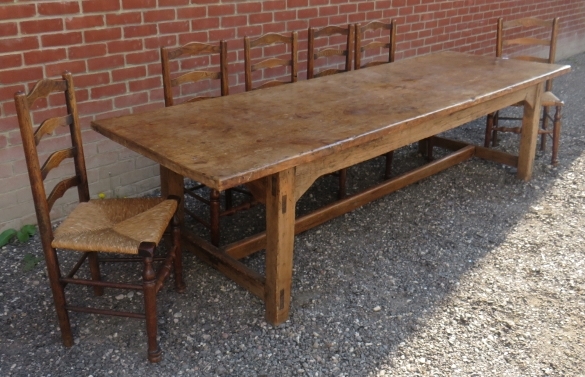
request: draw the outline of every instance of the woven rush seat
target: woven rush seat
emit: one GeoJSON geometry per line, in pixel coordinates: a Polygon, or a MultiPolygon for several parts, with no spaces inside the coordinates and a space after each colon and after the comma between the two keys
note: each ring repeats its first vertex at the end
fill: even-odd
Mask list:
{"type": "Polygon", "coordinates": [[[98,251],[130,254],[138,254],[140,242],[151,242],[157,245],[176,210],[177,204],[176,200],[168,200],[161,198],[125,198],[123,199],[91,200],[87,202],[79,203],[69,216],[55,231],[52,247],[82,251],[98,251]]]}

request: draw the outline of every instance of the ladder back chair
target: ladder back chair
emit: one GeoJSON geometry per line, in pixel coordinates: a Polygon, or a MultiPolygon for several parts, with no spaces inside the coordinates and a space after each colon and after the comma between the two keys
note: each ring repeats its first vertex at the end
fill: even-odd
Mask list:
{"type": "Polygon", "coordinates": [[[67,347],[73,346],[73,337],[68,312],[73,311],[145,319],[149,361],[158,362],[162,358],[157,339],[157,313],[156,296],[170,272],[174,271],[175,287],[180,293],[185,290],[182,274],[179,222],[176,213],[179,198],[142,198],[90,200],[79,120],[72,75],[66,71],[60,80],[45,79],[38,82],[27,96],[24,92],[15,93],[15,103],[43,250],[63,343],[67,347]],[[143,291],[145,313],[117,311],[90,307],[73,306],[66,300],[65,289],[70,283],[94,287],[94,295],[101,296],[104,288],[125,289],[143,291]],[[106,261],[136,261],[144,263],[141,283],[120,283],[102,280],[99,263],[106,261]],[[45,98],[56,92],[65,94],[66,115],[47,119],[34,130],[30,109],[37,99],[45,98]],[[71,147],[51,153],[41,167],[37,147],[44,136],[53,132],[60,126],[68,126],[71,139],[71,147]],[[54,232],[52,227],[50,213],[55,201],[63,196],[67,189],[77,187],[79,203],[54,232]],[[75,175],[56,184],[47,197],[44,182],[51,171],[67,159],[73,159],[75,175]],[[56,249],[66,249],[80,254],[80,258],[69,273],[62,275],[56,249]],[[172,242],[165,257],[155,257],[155,251],[165,231],[170,225],[172,242]],[[90,272],[88,278],[77,277],[78,271],[87,259],[90,272]],[[108,255],[119,254],[119,258],[98,258],[98,251],[108,255]],[[162,262],[156,272],[153,265],[153,261],[162,262]]]}
{"type": "MultiPolygon", "coordinates": [[[[549,21],[532,18],[526,18],[510,21],[505,21],[501,17],[497,22],[496,57],[501,58],[505,47],[511,49],[520,48],[520,55],[511,56],[515,59],[539,62],[551,64],[555,63],[556,47],[559,24],[559,17],[549,21]],[[522,36],[515,38],[505,39],[505,32],[525,32],[535,30],[548,34],[546,39],[522,36]],[[523,53],[535,54],[544,49],[544,55],[523,55],[523,53]],[[527,47],[532,49],[526,51],[527,47]]],[[[553,80],[548,80],[545,85],[545,90],[541,98],[541,105],[543,109],[539,130],[541,137],[541,150],[545,151],[547,137],[552,137],[552,148],[551,165],[558,165],[558,154],[561,126],[561,116],[564,103],[552,92],[553,86],[553,80]],[[554,117],[550,114],[550,106],[555,108],[554,117]],[[549,120],[554,124],[551,130],[549,127],[549,120]]],[[[498,132],[504,132],[521,133],[521,127],[504,127],[499,124],[499,120],[521,120],[522,118],[501,116],[499,110],[487,116],[484,147],[497,146],[498,132]]],[[[524,104],[519,103],[512,106],[518,107],[524,104]]]]}
{"type": "MultiPolygon", "coordinates": [[[[391,63],[395,61],[396,41],[396,32],[397,24],[396,20],[391,20],[391,23],[385,23],[378,21],[374,21],[362,26],[359,22],[355,26],[355,56],[354,60],[355,70],[387,63],[391,63]],[[388,49],[388,58],[381,60],[373,60],[362,65],[362,54],[370,50],[375,50],[379,51],[381,49],[388,49]],[[383,41],[375,40],[363,45],[364,35],[369,32],[379,31],[383,33],[385,30],[389,30],[389,42],[383,41]]],[[[385,154],[386,160],[385,174],[384,175],[386,179],[391,178],[391,171],[393,156],[393,150],[385,154]]]]}
{"type": "MultiPolygon", "coordinates": [[[[183,84],[195,83],[204,80],[218,80],[220,84],[220,95],[225,96],[229,94],[227,54],[227,41],[221,40],[218,45],[214,45],[194,42],[176,48],[160,47],[165,107],[176,105],[173,93],[173,88],[180,88],[183,84]],[[196,70],[181,74],[171,79],[171,61],[182,58],[215,55],[219,55],[219,71],[196,70]]],[[[225,191],[225,210],[221,210],[220,200],[221,194],[218,190],[211,190],[209,198],[203,197],[200,192],[206,187],[202,184],[186,185],[184,193],[209,206],[210,210],[209,220],[204,219],[189,208],[185,208],[185,212],[202,225],[210,229],[210,237],[213,245],[219,246],[220,238],[220,217],[232,214],[242,209],[249,208],[255,202],[248,202],[233,208],[233,190],[249,195],[247,191],[237,189],[230,189],[225,191]]],[[[195,96],[182,102],[194,102],[214,98],[209,96],[195,96]]]]}
{"type": "Polygon", "coordinates": [[[298,59],[297,55],[298,43],[298,36],[297,32],[292,32],[290,36],[273,33],[266,34],[252,41],[247,35],[244,39],[245,80],[245,85],[246,91],[261,89],[288,83],[293,83],[297,81],[297,71],[298,59]],[[279,44],[290,45],[290,59],[274,58],[269,58],[253,64],[251,58],[251,49],[257,47],[264,47],[269,46],[279,44]],[[278,67],[290,67],[290,81],[284,81],[274,80],[268,81],[256,87],[252,86],[252,73],[259,70],[278,67]]]}
{"type": "MultiPolygon", "coordinates": [[[[350,24],[347,27],[331,26],[324,27],[320,29],[313,28],[309,28],[308,33],[308,50],[307,73],[307,79],[311,79],[349,71],[352,69],[353,51],[353,46],[355,39],[355,26],[350,24]],[[328,47],[318,50],[315,46],[315,39],[325,37],[331,37],[336,35],[347,36],[345,49],[332,48],[328,47]],[[345,57],[345,64],[343,68],[327,68],[315,73],[315,59],[334,57],[339,56],[345,57]]],[[[347,169],[342,169],[336,173],[339,175],[339,185],[338,198],[341,199],[346,196],[346,189],[347,169]]]]}

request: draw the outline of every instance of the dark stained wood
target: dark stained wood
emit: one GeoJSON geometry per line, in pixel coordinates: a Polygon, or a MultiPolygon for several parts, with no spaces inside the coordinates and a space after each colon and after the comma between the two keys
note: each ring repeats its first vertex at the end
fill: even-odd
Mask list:
{"type": "MultiPolygon", "coordinates": [[[[180,225],[178,216],[171,226],[174,236],[174,242],[161,269],[155,274],[152,266],[155,243],[140,244],[145,258],[135,258],[134,260],[144,262],[144,285],[102,281],[97,251],[81,252],[79,260],[68,274],[62,277],[56,250],[52,244],[54,237],[50,216],[50,212],[56,200],[62,197],[69,188],[77,187],[79,202],[88,202],[90,198],[78,112],[72,75],[66,71],[60,80],[45,79],[38,82],[28,95],[22,92],[15,93],[15,103],[35,208],[41,241],[51,288],[60,328],[63,344],[67,347],[74,345],[68,311],[74,311],[145,319],[147,323],[148,347],[148,357],[151,362],[159,361],[161,355],[157,339],[156,291],[160,288],[164,279],[169,275],[170,267],[174,265],[177,288],[185,289],[182,281],[181,264],[175,260],[181,257],[178,232],[180,225]],[[92,286],[95,294],[102,295],[104,288],[144,290],[145,299],[145,314],[76,306],[67,304],[64,288],[69,284],[92,286]],[[65,98],[66,116],[47,119],[34,131],[30,110],[36,100],[46,97],[55,92],[61,92],[65,98]],[[51,134],[58,126],[69,126],[71,141],[71,147],[54,152],[50,155],[41,168],[37,148],[44,135],[51,134]],[[58,182],[47,197],[43,181],[51,170],[57,167],[67,158],[73,159],[75,175],[58,182]],[[75,278],[75,274],[87,259],[92,280],[75,278]]],[[[121,205],[125,205],[122,200],[116,200],[121,205]]]]}
{"type": "MultiPolygon", "coordinates": [[[[390,23],[385,23],[378,21],[373,21],[363,26],[359,23],[355,25],[355,57],[354,59],[355,69],[365,68],[386,63],[391,63],[395,61],[396,41],[396,37],[397,21],[392,19],[390,23]],[[388,60],[375,60],[363,65],[361,63],[362,52],[375,49],[379,51],[380,48],[384,49],[388,49],[388,60]],[[362,46],[362,40],[367,31],[375,31],[377,30],[389,30],[389,42],[375,41],[371,42],[364,46],[362,46]]],[[[384,175],[385,179],[389,179],[391,176],[393,156],[393,151],[388,151],[385,156],[386,162],[384,175]]]]}
{"type": "MultiPolygon", "coordinates": [[[[189,43],[177,48],[161,47],[160,51],[161,59],[162,72],[165,106],[171,106],[175,105],[175,100],[173,94],[173,88],[186,83],[192,83],[207,79],[220,81],[220,91],[222,96],[229,94],[229,87],[227,67],[227,41],[221,40],[218,45],[214,45],[195,42],[189,43]],[[219,54],[220,62],[218,71],[193,71],[185,73],[171,79],[171,74],[170,61],[181,58],[205,55],[210,55],[213,54],[219,54]]],[[[204,96],[197,96],[189,99],[184,102],[192,102],[209,98],[204,96]]]]}
{"type": "Polygon", "coordinates": [[[394,62],[395,58],[396,42],[396,33],[397,21],[392,19],[390,23],[385,23],[378,21],[373,21],[363,26],[359,23],[355,25],[355,56],[354,60],[355,64],[355,69],[365,68],[381,64],[394,62]],[[363,65],[361,63],[362,53],[368,50],[377,49],[381,48],[388,49],[388,60],[375,60],[363,65]],[[375,41],[371,42],[366,45],[362,45],[362,39],[364,38],[364,34],[368,31],[375,31],[378,30],[389,30],[389,42],[375,41]]]}
{"type": "Polygon", "coordinates": [[[252,41],[247,35],[244,39],[245,80],[245,87],[247,91],[278,86],[287,83],[292,83],[297,81],[298,59],[297,53],[298,47],[298,36],[296,32],[292,32],[290,36],[273,33],[266,34],[252,41]],[[262,69],[278,67],[281,66],[290,66],[290,81],[282,81],[274,80],[266,82],[256,87],[252,85],[252,72],[262,69]],[[272,58],[266,59],[252,64],[251,48],[269,46],[275,44],[281,44],[290,45],[289,49],[291,55],[290,59],[272,58]]]}
{"type": "MultiPolygon", "coordinates": [[[[527,47],[534,46],[543,46],[548,47],[546,57],[516,54],[512,56],[513,59],[551,64],[555,62],[556,54],[556,47],[559,25],[559,17],[549,21],[532,18],[524,18],[505,22],[503,18],[498,19],[497,26],[496,49],[496,57],[504,57],[504,47],[515,46],[527,47]],[[549,38],[545,39],[526,37],[511,38],[509,33],[521,32],[524,27],[533,29],[536,27],[543,29],[549,33],[549,38]]],[[[561,113],[564,102],[559,99],[552,93],[553,85],[553,79],[546,80],[545,91],[542,100],[543,113],[539,133],[541,137],[541,151],[546,149],[547,137],[551,137],[553,142],[551,161],[552,166],[558,164],[558,153],[561,123],[561,113]],[[551,116],[549,107],[555,107],[555,114],[551,116]],[[552,130],[547,127],[550,120],[553,124],[552,130]]],[[[524,118],[512,117],[502,117],[498,111],[487,115],[484,146],[497,146],[498,132],[522,133],[522,126],[508,127],[499,125],[499,120],[514,120],[519,121],[524,118]]],[[[513,106],[523,106],[522,102],[513,106]]]]}
{"type": "Polygon", "coordinates": [[[352,55],[354,40],[354,26],[350,24],[347,27],[329,26],[319,29],[313,28],[309,28],[308,32],[307,79],[310,79],[323,76],[350,71],[352,68],[352,55]],[[337,35],[343,35],[347,37],[345,49],[340,50],[332,48],[325,48],[320,50],[316,50],[315,45],[315,39],[322,37],[330,37],[337,35]],[[315,60],[323,57],[327,58],[334,56],[345,56],[345,66],[343,69],[329,68],[316,73],[314,71],[315,60]]]}
{"type": "MultiPolygon", "coordinates": [[[[328,26],[317,30],[316,28],[309,28],[308,33],[308,47],[307,70],[307,79],[317,78],[334,74],[351,71],[352,67],[352,57],[355,29],[354,25],[348,24],[345,28],[337,26],[328,26]],[[330,37],[336,35],[341,35],[347,37],[345,49],[342,50],[330,48],[326,48],[316,51],[315,46],[315,39],[322,37],[330,37]],[[332,56],[345,56],[345,66],[343,69],[333,68],[328,68],[316,73],[314,71],[315,60],[324,57],[328,58],[332,56]]],[[[338,172],[339,182],[338,198],[341,199],[346,196],[346,189],[347,171],[343,169],[338,172]]]]}
{"type": "MultiPolygon", "coordinates": [[[[181,85],[185,83],[191,83],[207,79],[212,80],[220,80],[221,96],[229,95],[228,65],[227,62],[227,41],[221,40],[218,45],[214,45],[195,42],[189,43],[177,48],[173,49],[165,47],[161,47],[161,59],[165,106],[174,106],[176,101],[173,96],[173,88],[181,85]],[[205,55],[211,55],[214,54],[219,54],[219,71],[193,71],[182,74],[174,78],[171,78],[170,66],[170,61],[181,58],[205,55]]],[[[205,220],[193,212],[183,208],[193,219],[210,229],[211,238],[214,245],[219,245],[220,239],[220,217],[226,215],[221,210],[219,201],[220,191],[212,191],[212,197],[208,200],[197,193],[197,191],[206,187],[203,185],[196,184],[186,187],[184,192],[194,198],[210,206],[210,216],[209,220],[205,220]]],[[[231,209],[231,190],[226,191],[226,209],[231,209]]],[[[211,98],[213,98],[208,96],[198,96],[187,100],[184,102],[195,102],[211,98]]]]}

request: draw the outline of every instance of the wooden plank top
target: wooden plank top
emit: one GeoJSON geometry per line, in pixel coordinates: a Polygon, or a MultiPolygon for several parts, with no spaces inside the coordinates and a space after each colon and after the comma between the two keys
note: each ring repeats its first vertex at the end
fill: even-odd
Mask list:
{"type": "Polygon", "coordinates": [[[359,70],[262,90],[249,92],[166,108],[144,113],[94,121],[91,126],[101,134],[157,162],[178,173],[203,183],[209,187],[221,190],[260,178],[376,139],[393,132],[408,132],[408,126],[444,116],[453,112],[544,81],[568,72],[570,67],[463,54],[454,52],[441,52],[359,70]]]}

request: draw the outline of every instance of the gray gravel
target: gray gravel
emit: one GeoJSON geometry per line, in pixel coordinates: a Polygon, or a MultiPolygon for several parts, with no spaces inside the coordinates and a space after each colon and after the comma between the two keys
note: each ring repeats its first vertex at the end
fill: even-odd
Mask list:
{"type": "MultiPolygon", "coordinates": [[[[11,244],[0,250],[0,376],[294,376],[585,376],[585,275],[585,143],[583,103],[585,53],[564,61],[574,66],[571,74],[555,81],[555,92],[566,101],[559,167],[549,167],[550,152],[538,153],[533,179],[528,184],[515,179],[515,170],[475,158],[296,237],[291,319],[276,329],[264,322],[262,302],[187,253],[185,260],[187,292],[179,296],[169,283],[159,295],[160,339],[164,360],[155,366],[146,361],[144,323],[135,320],[72,313],[76,345],[68,349],[62,347],[43,262],[27,270],[24,255],[42,256],[37,237],[27,244],[11,244]]],[[[70,301],[128,309],[141,309],[141,295],[117,291],[94,299],[85,288],[71,288],[70,301]]],[[[224,220],[225,243],[263,227],[262,207],[224,220]]],[[[333,198],[336,178],[325,177],[302,198],[297,212],[303,213],[333,198]]],[[[384,160],[376,159],[349,170],[350,190],[356,190],[380,179],[384,160]]],[[[395,174],[424,162],[414,146],[396,152],[395,174]]],[[[484,119],[450,132],[450,136],[481,143],[484,119]]],[[[519,137],[509,134],[502,136],[501,150],[514,149],[519,137]]],[[[107,267],[105,276],[119,273],[139,277],[139,267],[122,271],[107,267]]],[[[245,262],[261,272],[264,256],[260,253],[245,262]]]]}

